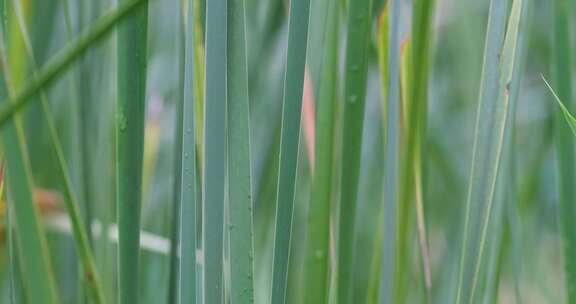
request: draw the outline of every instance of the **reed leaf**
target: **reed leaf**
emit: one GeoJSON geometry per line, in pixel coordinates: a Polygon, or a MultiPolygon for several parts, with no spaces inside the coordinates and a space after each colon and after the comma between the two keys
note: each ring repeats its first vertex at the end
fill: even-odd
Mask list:
{"type": "Polygon", "coordinates": [[[484,296],[484,303],[494,303],[497,299],[502,261],[505,250],[502,245],[506,239],[505,225],[508,219],[507,215],[512,209],[517,200],[510,200],[516,196],[514,181],[514,157],[513,153],[515,128],[516,119],[515,114],[521,79],[523,43],[522,37],[526,27],[527,11],[529,0],[514,0],[508,22],[505,42],[502,50],[501,65],[500,90],[499,101],[508,103],[509,111],[502,141],[501,163],[497,182],[491,228],[487,242],[487,251],[489,252],[485,269],[486,275],[486,289],[484,296]]]}
{"type": "MultiPolygon", "coordinates": [[[[177,45],[178,46],[179,64],[178,76],[179,84],[178,100],[176,109],[175,142],[173,170],[174,177],[173,184],[173,196],[170,227],[170,245],[167,304],[175,304],[180,303],[181,291],[180,285],[181,279],[180,263],[181,249],[180,251],[181,235],[180,231],[182,222],[181,216],[182,210],[181,200],[182,182],[182,168],[185,151],[183,151],[183,138],[185,131],[183,128],[184,122],[184,107],[186,63],[186,44],[188,3],[183,1],[177,0],[180,10],[177,14],[180,33],[177,45]]],[[[194,255],[195,253],[196,242],[194,240],[194,255]]],[[[196,287],[194,282],[194,291],[196,287]]],[[[196,273],[194,268],[194,275],[196,273]]]]}
{"type": "Polygon", "coordinates": [[[235,304],[249,304],[254,303],[253,260],[254,253],[253,238],[253,208],[251,182],[251,163],[249,111],[248,76],[246,43],[245,0],[228,0],[228,16],[227,23],[228,31],[227,60],[228,120],[228,181],[229,217],[230,285],[230,303],[235,304]]]}
{"type": "Polygon", "coordinates": [[[487,232],[493,225],[491,218],[494,207],[495,193],[500,167],[504,133],[509,119],[508,111],[509,107],[508,82],[502,83],[503,79],[510,81],[511,64],[508,60],[513,59],[516,42],[514,38],[512,48],[507,50],[506,59],[501,61],[500,57],[506,27],[507,7],[507,1],[501,1],[493,0],[490,5],[480,92],[475,130],[473,152],[464,226],[456,299],[456,303],[476,303],[486,241],[487,232]]]}
{"type": "MultiPolygon", "coordinates": [[[[117,56],[118,60],[117,81],[116,128],[116,168],[117,214],[119,233],[118,260],[119,267],[118,280],[118,295],[120,304],[139,303],[139,255],[142,184],[144,137],[146,98],[148,21],[148,6],[146,2],[118,28],[117,43],[117,56]]],[[[124,0],[120,3],[131,4],[130,0],[124,0]]]]}
{"type": "Polygon", "coordinates": [[[345,101],[344,105],[342,143],[341,152],[342,162],[341,171],[339,236],[338,247],[338,303],[350,303],[352,295],[352,286],[355,240],[355,221],[360,171],[360,162],[363,130],[367,80],[368,51],[370,39],[372,0],[361,0],[348,7],[346,55],[344,89],[345,101]]]}
{"type": "MultiPolygon", "coordinates": [[[[571,138],[570,129],[562,120],[566,118],[564,109],[561,113],[556,113],[554,123],[554,136],[557,165],[559,210],[561,215],[560,220],[563,239],[565,281],[568,303],[576,303],[576,261],[570,257],[576,256],[576,232],[573,228],[571,219],[576,213],[574,202],[576,198],[576,187],[573,186],[576,179],[576,164],[574,143],[571,138]]],[[[559,99],[564,101],[565,108],[569,111],[574,109],[572,80],[573,76],[571,67],[573,62],[572,55],[572,35],[571,29],[573,25],[571,13],[573,6],[572,1],[564,0],[556,0],[552,2],[554,19],[553,42],[553,61],[552,70],[553,80],[556,84],[559,99]]]]}
{"type": "Polygon", "coordinates": [[[179,284],[178,288],[179,296],[179,303],[197,303],[198,296],[197,285],[198,271],[196,266],[197,222],[197,206],[196,157],[195,106],[194,99],[195,95],[194,78],[195,26],[194,17],[194,6],[192,0],[183,2],[183,11],[186,15],[184,24],[185,39],[183,45],[184,60],[183,67],[184,73],[181,109],[179,114],[181,122],[180,138],[178,138],[181,153],[178,157],[182,164],[178,168],[180,187],[179,203],[180,209],[180,251],[179,284]]]}
{"type": "MultiPolygon", "coordinates": [[[[429,72],[431,63],[431,32],[433,23],[435,0],[419,0],[414,5],[412,23],[412,55],[410,89],[409,97],[410,101],[407,136],[406,157],[404,161],[404,182],[401,203],[409,214],[412,201],[411,193],[414,193],[415,211],[424,285],[426,292],[427,304],[432,302],[432,278],[424,209],[423,168],[423,149],[426,142],[426,128],[428,101],[429,72]],[[413,178],[414,182],[410,183],[413,178]]],[[[400,240],[408,240],[407,229],[401,229],[400,240]]],[[[404,290],[400,289],[400,302],[403,302],[404,290]]],[[[405,256],[401,252],[399,256],[405,256]]],[[[404,273],[403,270],[397,273],[404,273]]]]}
{"type": "MultiPolygon", "coordinates": [[[[18,271],[22,276],[27,288],[27,293],[29,301],[36,303],[58,304],[59,300],[45,235],[39,219],[38,211],[33,201],[32,191],[33,185],[27,149],[25,143],[21,118],[18,114],[8,121],[2,131],[2,136],[4,151],[4,156],[6,160],[6,185],[10,207],[7,209],[13,211],[14,218],[11,222],[18,233],[15,244],[10,245],[12,253],[11,257],[15,259],[13,250],[17,248],[22,271],[18,271]]],[[[8,63],[4,39],[5,35],[5,12],[0,13],[0,65],[2,69],[2,75],[0,89],[0,97],[4,102],[8,102],[14,94],[10,77],[12,75],[8,63]]],[[[15,288],[11,288],[13,294],[12,298],[15,299],[15,288]]],[[[12,287],[15,283],[15,278],[12,278],[12,287]]],[[[4,0],[1,7],[5,9],[4,0]]],[[[12,267],[13,270],[19,267],[12,267]]]]}
{"type": "Polygon", "coordinates": [[[386,86],[387,100],[385,107],[386,114],[384,180],[384,198],[383,215],[384,223],[383,227],[382,250],[380,281],[379,303],[394,303],[394,293],[396,282],[394,281],[395,271],[398,271],[396,263],[396,246],[397,238],[399,183],[400,173],[398,168],[400,148],[400,126],[401,122],[400,111],[401,104],[400,95],[400,10],[401,0],[392,0],[389,5],[389,14],[388,36],[380,36],[388,39],[387,60],[388,73],[386,78],[388,82],[386,86]]]}
{"type": "Polygon", "coordinates": [[[203,222],[204,270],[203,293],[206,303],[222,304],[224,291],[223,284],[224,212],[225,156],[225,138],[227,87],[226,71],[227,67],[227,0],[215,0],[207,2],[206,13],[206,53],[204,119],[203,192],[203,222]]]}
{"type": "Polygon", "coordinates": [[[570,112],[566,107],[557,94],[546,79],[542,76],[542,80],[543,80],[546,86],[553,96],[555,101],[556,101],[559,106],[566,123],[567,123],[570,128],[570,129],[575,136],[576,134],[576,119],[570,112]]]}
{"type": "MultiPolygon", "coordinates": [[[[51,111],[47,93],[44,91],[40,91],[40,97],[43,116],[47,123],[51,145],[57,158],[57,163],[64,190],[65,198],[65,205],[72,223],[72,229],[74,238],[77,246],[77,250],[83,269],[84,282],[94,303],[104,303],[104,297],[102,289],[100,285],[100,280],[90,248],[89,239],[79,211],[79,203],[76,195],[73,189],[70,173],[64,154],[61,143],[51,111]]],[[[13,6],[17,16],[20,33],[24,48],[34,74],[37,64],[31,42],[22,12],[22,8],[19,1],[13,0],[13,6]]]]}
{"type": "Polygon", "coordinates": [[[290,8],[287,53],[284,84],[284,91],[282,107],[281,131],[279,161],[278,184],[276,199],[276,220],[274,234],[273,266],[271,304],[282,304],[286,302],[286,294],[288,279],[289,256],[291,245],[291,235],[295,190],[298,155],[302,101],[306,58],[310,0],[290,0],[290,8]]]}
{"type": "Polygon", "coordinates": [[[316,119],[315,165],[312,180],[312,189],[309,203],[305,268],[304,303],[328,303],[329,295],[330,243],[329,236],[332,205],[331,201],[334,194],[333,179],[333,169],[335,158],[335,129],[338,74],[339,12],[339,1],[327,0],[317,9],[325,14],[325,20],[323,20],[323,58],[319,68],[321,72],[319,79],[319,94],[316,119]]]}

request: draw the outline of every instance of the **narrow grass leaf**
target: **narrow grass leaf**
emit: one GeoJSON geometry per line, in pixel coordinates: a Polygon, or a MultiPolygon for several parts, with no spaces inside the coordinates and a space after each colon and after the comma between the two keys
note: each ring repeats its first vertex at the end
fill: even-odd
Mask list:
{"type": "Polygon", "coordinates": [[[289,254],[291,245],[291,235],[299,145],[300,125],[306,58],[310,0],[291,0],[289,22],[287,56],[285,68],[284,91],[282,108],[281,131],[278,177],[276,220],[274,235],[273,270],[271,304],[285,304],[288,279],[289,254]]]}
{"type": "MultiPolygon", "coordinates": [[[[186,57],[186,45],[187,23],[188,1],[183,1],[177,0],[180,10],[177,12],[179,33],[178,42],[179,67],[178,72],[179,88],[178,100],[176,108],[176,117],[175,142],[173,172],[174,176],[173,187],[173,201],[170,228],[170,247],[167,304],[179,304],[182,290],[180,287],[181,280],[180,257],[182,256],[181,247],[181,241],[182,207],[181,202],[182,192],[182,168],[185,151],[183,149],[183,138],[185,131],[183,128],[184,124],[184,100],[186,84],[185,75],[187,66],[186,57]]],[[[195,240],[194,242],[194,255],[195,253],[195,240]]],[[[195,269],[192,273],[196,274],[195,269]]],[[[194,281],[194,290],[196,286],[194,281]]],[[[192,87],[188,86],[189,90],[192,87]]]]}
{"type": "Polygon", "coordinates": [[[505,249],[503,245],[507,237],[505,229],[506,215],[510,209],[509,205],[513,204],[517,201],[509,199],[515,197],[515,187],[513,178],[514,158],[512,154],[515,123],[515,113],[521,78],[521,55],[522,47],[520,39],[521,31],[525,27],[527,6],[529,1],[521,0],[514,0],[508,22],[506,37],[502,51],[501,64],[500,89],[499,100],[508,104],[509,112],[502,139],[501,166],[496,184],[496,191],[494,199],[494,209],[489,230],[489,234],[486,245],[488,253],[486,265],[483,269],[486,273],[484,299],[484,303],[494,303],[497,299],[505,249]]]}
{"type": "Polygon", "coordinates": [[[206,19],[206,53],[204,119],[203,192],[203,233],[204,255],[204,280],[203,293],[206,303],[222,303],[224,290],[223,281],[224,217],[225,167],[225,138],[227,87],[226,71],[227,59],[227,0],[215,0],[207,2],[206,19]]]}
{"type": "Polygon", "coordinates": [[[509,99],[504,97],[504,93],[508,94],[507,84],[502,85],[502,79],[509,79],[510,54],[506,54],[507,58],[501,61],[500,57],[506,27],[507,7],[507,1],[492,0],[490,5],[484,58],[478,107],[477,112],[472,161],[466,209],[456,297],[456,303],[473,303],[477,300],[478,285],[485,248],[487,231],[492,225],[490,220],[494,206],[495,190],[501,164],[501,158],[504,132],[508,119],[509,99]],[[503,68],[500,63],[508,65],[503,68]]]}
{"type": "MultiPolygon", "coordinates": [[[[148,6],[146,2],[135,14],[128,17],[125,23],[119,25],[117,39],[117,56],[118,60],[117,81],[116,130],[116,168],[117,214],[119,230],[118,262],[119,266],[118,281],[119,304],[139,303],[139,256],[140,228],[144,139],[146,98],[148,22],[148,6]]],[[[128,0],[125,0],[120,3],[132,3],[128,0]]]]}
{"type": "MultiPolygon", "coordinates": [[[[434,10],[436,0],[420,0],[414,3],[412,22],[412,58],[410,92],[410,110],[406,152],[406,156],[404,164],[405,176],[401,203],[406,206],[411,206],[411,193],[415,194],[414,200],[416,209],[416,219],[424,285],[426,290],[426,299],[429,304],[432,300],[432,279],[424,210],[423,167],[422,150],[426,140],[426,128],[428,101],[428,84],[431,56],[430,47],[432,36],[434,10]],[[412,192],[411,182],[412,176],[414,180],[412,192]]],[[[400,234],[400,239],[408,240],[408,234],[400,234]]],[[[408,229],[401,229],[402,233],[407,233],[408,229]]],[[[404,291],[400,289],[401,295],[404,291]]]]}
{"type": "Polygon", "coordinates": [[[545,76],[541,76],[542,79],[549,90],[553,96],[555,101],[556,101],[560,108],[566,122],[568,124],[574,135],[576,135],[576,118],[573,116],[560,99],[557,94],[552,88],[550,84],[548,82],[544,77],[545,76]]]}
{"type": "Polygon", "coordinates": [[[329,236],[330,230],[330,221],[332,206],[331,202],[334,193],[333,180],[333,169],[335,158],[335,126],[338,76],[339,22],[339,2],[334,0],[327,0],[319,10],[326,13],[323,23],[323,59],[320,65],[321,75],[319,79],[319,94],[317,112],[315,151],[315,165],[312,180],[312,187],[308,215],[307,238],[305,268],[304,303],[328,303],[329,293],[330,240],[329,236]]]}
{"type": "MultiPolygon", "coordinates": [[[[91,251],[86,230],[78,209],[79,203],[76,195],[74,192],[66,159],[65,158],[61,143],[50,107],[46,91],[41,91],[40,96],[43,115],[48,127],[50,142],[52,148],[57,158],[57,163],[64,190],[65,198],[65,205],[72,223],[72,229],[77,248],[78,256],[80,257],[83,270],[84,282],[94,303],[102,303],[104,299],[99,277],[91,251]]],[[[22,8],[19,1],[13,1],[13,5],[17,16],[20,33],[28,60],[33,70],[34,75],[36,72],[36,61],[28,32],[22,12],[22,8]]]]}
{"type": "MultiPolygon", "coordinates": [[[[27,287],[28,298],[31,302],[53,304],[59,303],[59,297],[56,290],[56,284],[52,270],[46,238],[39,218],[38,211],[33,201],[32,191],[33,187],[27,149],[25,145],[21,116],[14,116],[2,130],[4,153],[6,160],[6,183],[11,207],[7,210],[13,210],[13,223],[18,233],[16,245],[18,249],[20,263],[22,271],[17,272],[23,275],[23,279],[27,287]]],[[[10,75],[11,75],[6,56],[4,40],[5,34],[4,30],[5,14],[0,14],[0,65],[2,69],[2,76],[0,90],[0,98],[6,102],[14,93],[11,89],[10,75]]]]}
{"type": "Polygon", "coordinates": [[[227,62],[228,118],[228,164],[229,210],[230,272],[231,289],[230,294],[230,303],[235,304],[249,304],[254,303],[253,262],[254,251],[253,242],[253,206],[251,190],[251,165],[248,78],[246,39],[245,0],[228,0],[228,46],[227,62]]]}
{"type": "Polygon", "coordinates": [[[195,94],[194,79],[195,26],[194,17],[194,9],[193,0],[183,2],[183,11],[186,15],[185,22],[185,39],[183,44],[184,58],[184,74],[181,110],[179,114],[181,122],[181,128],[179,140],[181,165],[179,169],[180,191],[179,199],[180,213],[180,264],[178,293],[179,291],[179,303],[195,303],[198,298],[197,285],[198,271],[196,266],[197,224],[197,205],[196,156],[195,107],[194,98],[195,94]]]}
{"type": "Polygon", "coordinates": [[[395,278],[396,264],[396,254],[397,228],[399,185],[399,163],[401,122],[400,103],[400,24],[401,0],[394,0],[390,2],[388,36],[382,37],[388,39],[387,62],[388,73],[386,77],[388,81],[386,85],[387,101],[386,108],[385,152],[384,198],[383,215],[384,223],[383,227],[382,250],[379,299],[379,303],[385,304],[394,303],[395,278]]]}
{"type": "Polygon", "coordinates": [[[360,0],[349,6],[348,10],[346,55],[344,92],[345,96],[343,123],[341,155],[342,159],[340,195],[340,213],[338,251],[338,303],[350,303],[352,295],[353,266],[355,242],[355,221],[360,171],[360,164],[364,119],[367,79],[368,52],[371,33],[371,16],[372,0],[360,0]]]}
{"type": "MultiPolygon", "coordinates": [[[[576,256],[576,231],[572,226],[572,219],[576,213],[576,207],[573,203],[576,199],[576,188],[574,184],[576,177],[576,151],[570,130],[573,126],[568,127],[563,121],[567,112],[563,110],[561,114],[557,112],[554,121],[554,140],[557,165],[559,210],[561,233],[563,237],[565,283],[568,303],[572,304],[576,303],[576,260],[570,257],[576,256]]],[[[553,7],[553,26],[552,55],[553,59],[552,70],[553,80],[556,85],[559,99],[564,101],[565,108],[569,111],[574,110],[573,91],[573,74],[572,70],[573,58],[572,37],[573,17],[571,13],[573,9],[573,1],[567,0],[555,0],[550,3],[553,7]]]]}

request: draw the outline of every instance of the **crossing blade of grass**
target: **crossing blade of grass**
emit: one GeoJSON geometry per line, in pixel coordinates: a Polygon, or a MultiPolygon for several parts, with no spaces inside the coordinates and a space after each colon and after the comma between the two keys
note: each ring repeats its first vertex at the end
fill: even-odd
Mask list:
{"type": "Polygon", "coordinates": [[[386,86],[387,98],[386,111],[385,150],[384,201],[383,212],[384,224],[383,231],[380,282],[379,303],[394,303],[395,278],[396,265],[395,267],[396,255],[397,224],[399,187],[399,168],[398,168],[400,148],[400,91],[400,10],[401,0],[391,0],[390,5],[388,36],[382,36],[388,39],[388,61],[387,65],[388,73],[386,78],[388,82],[386,86]]]}
{"type": "MultiPolygon", "coordinates": [[[[47,95],[44,91],[40,91],[40,96],[43,115],[48,127],[51,147],[54,151],[57,158],[58,166],[63,185],[65,197],[65,205],[71,220],[73,229],[73,233],[81,263],[83,267],[84,282],[91,297],[95,303],[102,303],[104,299],[102,290],[100,285],[100,281],[91,252],[87,234],[78,209],[78,201],[74,192],[67,163],[63,152],[61,142],[54,121],[51,111],[47,95]]],[[[25,51],[34,73],[35,73],[36,61],[27,28],[23,17],[21,3],[18,1],[12,1],[14,9],[17,16],[20,33],[25,51]]]]}
{"type": "Polygon", "coordinates": [[[554,24],[553,57],[553,79],[557,86],[558,100],[562,100],[566,103],[561,106],[562,114],[556,112],[554,123],[554,135],[557,165],[559,210],[561,230],[563,240],[565,283],[567,295],[567,303],[576,303],[576,262],[572,257],[576,255],[576,231],[572,226],[572,219],[576,213],[574,202],[576,198],[576,187],[573,186],[576,179],[576,163],[574,143],[570,132],[570,128],[574,133],[574,126],[570,123],[568,128],[564,122],[562,116],[570,121],[566,115],[569,111],[574,109],[572,86],[573,77],[571,67],[573,62],[572,35],[571,29],[573,25],[571,13],[573,6],[572,2],[567,0],[553,0],[554,24]]]}
{"type": "Polygon", "coordinates": [[[204,270],[203,293],[206,303],[223,303],[223,272],[224,220],[225,148],[225,139],[227,87],[226,71],[227,61],[227,0],[214,0],[207,3],[206,18],[206,54],[204,119],[203,192],[203,220],[204,270]]]}
{"type": "Polygon", "coordinates": [[[36,76],[26,82],[25,86],[18,91],[10,98],[10,102],[1,102],[5,105],[0,108],[0,127],[6,123],[15,113],[19,111],[29,102],[37,99],[30,98],[37,94],[44,88],[50,85],[57,79],[83,54],[92,46],[101,40],[121,21],[129,16],[142,5],[147,3],[148,0],[132,0],[121,4],[116,8],[98,19],[90,28],[74,41],[69,43],[57,54],[50,58],[44,66],[38,70],[36,76]]]}
{"type": "MultiPolygon", "coordinates": [[[[53,304],[59,303],[59,297],[56,290],[56,284],[52,270],[46,239],[32,195],[33,184],[31,178],[31,171],[24,139],[21,117],[17,115],[6,124],[2,131],[2,136],[4,149],[4,156],[6,160],[6,182],[11,206],[8,210],[13,210],[15,228],[18,232],[17,243],[22,271],[20,271],[26,284],[28,297],[31,302],[53,304]]],[[[5,101],[10,100],[6,97],[15,94],[11,91],[10,78],[10,72],[5,50],[4,34],[5,15],[2,11],[0,18],[0,65],[2,69],[2,76],[0,88],[0,98],[5,101]]]]}
{"type": "Polygon", "coordinates": [[[340,195],[340,211],[338,257],[338,303],[350,303],[352,295],[352,286],[355,240],[355,221],[360,170],[360,162],[363,130],[367,80],[368,50],[371,31],[371,14],[372,0],[361,0],[348,7],[347,35],[344,92],[345,96],[341,155],[342,161],[340,195]]]}
{"type": "Polygon", "coordinates": [[[335,145],[335,125],[338,75],[339,23],[339,2],[332,0],[327,0],[319,10],[326,13],[323,23],[323,58],[320,66],[321,74],[319,78],[319,94],[317,112],[315,155],[315,166],[312,181],[312,186],[308,216],[305,277],[305,303],[328,303],[329,293],[329,266],[330,259],[329,250],[330,244],[329,240],[330,216],[332,208],[331,203],[334,191],[333,182],[333,172],[335,145]]]}
{"type": "Polygon", "coordinates": [[[181,161],[181,166],[177,168],[179,172],[180,188],[179,202],[180,210],[180,261],[178,293],[179,291],[179,303],[196,303],[197,295],[197,279],[196,254],[197,234],[196,230],[197,224],[196,219],[197,201],[196,166],[195,111],[194,97],[195,92],[194,81],[195,24],[194,19],[194,9],[193,0],[183,2],[182,11],[186,14],[184,31],[185,39],[183,43],[184,61],[184,74],[181,110],[179,114],[181,122],[180,138],[178,139],[181,150],[179,157],[181,161]]]}
{"type": "MultiPolygon", "coordinates": [[[[117,81],[116,130],[116,165],[117,217],[119,232],[118,261],[119,266],[118,281],[119,304],[139,303],[139,254],[140,226],[144,137],[146,94],[148,15],[148,4],[146,3],[123,23],[119,24],[117,39],[117,56],[118,60],[117,81]]],[[[119,3],[132,3],[128,0],[124,0],[119,3]]]]}
{"type": "Polygon", "coordinates": [[[253,224],[251,184],[251,164],[249,106],[246,41],[245,6],[245,0],[228,0],[228,48],[227,61],[228,117],[228,168],[229,208],[230,274],[231,279],[230,302],[234,304],[250,304],[254,302],[253,263],[253,224]]]}
{"type": "MultiPolygon", "coordinates": [[[[509,80],[510,74],[510,54],[506,54],[507,59],[500,61],[500,55],[506,26],[507,8],[507,1],[492,0],[490,4],[485,50],[474,140],[473,152],[464,226],[464,233],[462,242],[456,302],[461,303],[473,303],[477,296],[476,292],[482,265],[487,231],[492,222],[490,220],[494,203],[495,191],[501,164],[501,156],[504,132],[508,119],[509,98],[503,96],[508,94],[508,83],[502,83],[501,79],[509,80]],[[500,62],[503,66],[500,74],[500,62]]],[[[512,55],[515,48],[516,41],[514,40],[512,55]]]]}
{"type": "Polygon", "coordinates": [[[282,108],[281,131],[278,178],[276,219],[274,234],[274,243],[272,285],[271,304],[285,304],[288,279],[289,254],[291,245],[291,235],[299,144],[301,113],[306,58],[310,0],[291,0],[289,21],[287,54],[284,84],[284,92],[282,108]]]}

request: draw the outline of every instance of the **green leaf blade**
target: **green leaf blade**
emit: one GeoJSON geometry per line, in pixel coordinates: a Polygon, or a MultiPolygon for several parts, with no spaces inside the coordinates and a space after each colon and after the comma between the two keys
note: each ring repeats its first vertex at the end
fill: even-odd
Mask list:
{"type": "Polygon", "coordinates": [[[225,154],[225,144],[226,106],[227,94],[226,85],[227,45],[227,0],[215,0],[207,2],[206,19],[206,53],[204,123],[203,184],[203,219],[204,267],[204,296],[206,303],[222,303],[224,291],[223,283],[224,216],[225,166],[226,161],[225,154]]]}
{"type": "Polygon", "coordinates": [[[282,111],[280,149],[279,162],[278,185],[276,199],[277,204],[276,215],[276,221],[274,234],[273,270],[271,304],[285,304],[288,279],[288,269],[291,240],[292,219],[293,215],[300,128],[301,112],[307,45],[310,0],[291,0],[289,21],[288,42],[282,111]]]}
{"type": "Polygon", "coordinates": [[[253,260],[254,253],[253,242],[253,219],[252,208],[250,136],[248,78],[246,46],[245,0],[228,0],[228,48],[227,61],[228,117],[228,171],[229,203],[230,279],[231,283],[230,300],[232,304],[249,304],[254,303],[253,260]]]}
{"type": "Polygon", "coordinates": [[[349,303],[352,298],[352,287],[355,240],[355,221],[360,170],[360,162],[366,97],[368,54],[370,37],[372,0],[361,0],[349,6],[347,23],[348,37],[346,48],[345,79],[344,88],[344,107],[342,145],[341,150],[342,164],[341,169],[339,238],[338,253],[338,298],[340,303],[349,303]]]}
{"type": "MultiPolygon", "coordinates": [[[[128,17],[125,23],[121,24],[118,29],[117,55],[118,61],[116,120],[117,211],[119,235],[118,257],[119,269],[118,277],[119,283],[119,304],[139,303],[139,289],[140,222],[141,214],[142,183],[146,93],[148,22],[148,6],[146,2],[135,14],[128,17]]],[[[131,3],[131,1],[124,0],[123,3],[131,3]]]]}

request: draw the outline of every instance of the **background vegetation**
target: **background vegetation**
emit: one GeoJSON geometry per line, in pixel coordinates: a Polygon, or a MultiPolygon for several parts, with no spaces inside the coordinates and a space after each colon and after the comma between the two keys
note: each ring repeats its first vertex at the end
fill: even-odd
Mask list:
{"type": "Polygon", "coordinates": [[[0,0],[0,195],[2,223],[0,261],[0,303],[346,303],[576,303],[576,162],[573,87],[574,1],[492,0],[116,0],[0,0]]]}

